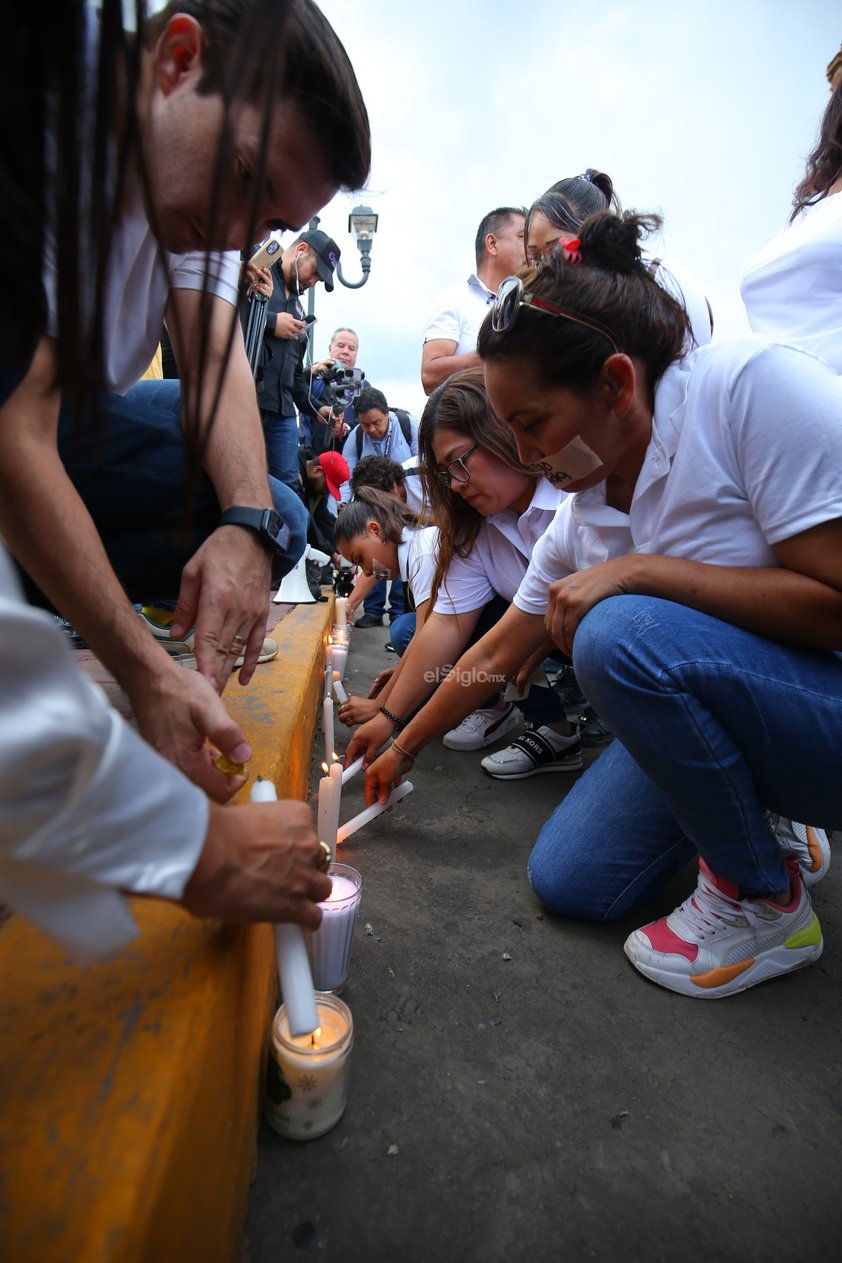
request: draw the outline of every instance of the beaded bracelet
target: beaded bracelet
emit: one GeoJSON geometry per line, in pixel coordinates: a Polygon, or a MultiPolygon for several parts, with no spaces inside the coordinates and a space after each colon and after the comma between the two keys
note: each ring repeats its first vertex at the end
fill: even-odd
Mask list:
{"type": "Polygon", "coordinates": [[[415,761],[416,757],[399,744],[396,740],[393,739],[390,748],[395,750],[402,756],[413,762],[415,761]]]}
{"type": "Polygon", "coordinates": [[[388,719],[397,726],[398,731],[401,731],[406,725],[406,721],[401,719],[385,707],[381,705],[379,708],[380,712],[388,719]]]}

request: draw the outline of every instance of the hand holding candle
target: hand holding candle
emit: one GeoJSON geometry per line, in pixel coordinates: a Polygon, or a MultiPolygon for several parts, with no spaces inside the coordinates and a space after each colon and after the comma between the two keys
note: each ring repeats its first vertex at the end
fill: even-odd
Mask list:
{"type": "Polygon", "coordinates": [[[412,782],[406,781],[396,787],[385,802],[377,802],[370,806],[347,822],[339,827],[336,840],[338,845],[385,811],[394,806],[409,794],[414,788],[412,782]]]}

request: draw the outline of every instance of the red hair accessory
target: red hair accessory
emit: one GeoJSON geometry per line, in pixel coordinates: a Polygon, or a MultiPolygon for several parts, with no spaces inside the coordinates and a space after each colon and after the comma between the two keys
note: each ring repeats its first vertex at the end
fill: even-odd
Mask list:
{"type": "Polygon", "coordinates": [[[574,238],[567,242],[559,243],[565,262],[572,263],[579,263],[582,261],[581,248],[582,243],[580,239],[574,238]]]}

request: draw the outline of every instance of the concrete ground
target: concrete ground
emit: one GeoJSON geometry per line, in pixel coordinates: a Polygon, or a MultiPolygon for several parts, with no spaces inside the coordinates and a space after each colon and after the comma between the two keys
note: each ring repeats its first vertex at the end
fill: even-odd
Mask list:
{"type": "MultiPolygon", "coordinates": [[[[455,754],[436,744],[424,751],[411,776],[417,788],[405,803],[349,840],[340,855],[366,878],[345,998],[353,1011],[356,1033],[348,1108],[335,1131],[306,1144],[285,1141],[262,1124],[244,1248],[247,1263],[277,1263],[310,1255],[335,1263],[494,1263],[498,1260],[726,1260],[806,1263],[833,1257],[842,1233],[842,964],[842,860],[813,894],[827,944],[817,965],[724,1001],[704,1003],[679,997],[646,982],[627,963],[621,946],[630,929],[674,907],[694,885],[689,871],[641,914],[606,927],[558,920],[543,914],[526,880],[525,865],[536,832],[575,775],[545,775],[509,786],[489,779],[479,767],[481,754],[455,754]]],[[[348,691],[362,692],[392,657],[384,652],[388,628],[352,632],[348,691]]],[[[343,819],[359,809],[363,785],[355,779],[344,793],[343,819]]]]}

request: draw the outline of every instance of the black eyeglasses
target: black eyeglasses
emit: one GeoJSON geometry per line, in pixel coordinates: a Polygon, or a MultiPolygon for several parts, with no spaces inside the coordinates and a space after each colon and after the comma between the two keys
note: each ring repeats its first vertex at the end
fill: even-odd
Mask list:
{"type": "Polygon", "coordinates": [[[464,485],[470,481],[470,472],[465,463],[470,455],[479,447],[480,443],[476,443],[459,457],[450,462],[443,470],[437,471],[436,477],[442,486],[449,489],[452,481],[464,485]]]}
{"type": "Polygon", "coordinates": [[[521,307],[529,307],[536,311],[557,316],[591,329],[605,338],[611,345],[615,353],[620,353],[620,348],[614,336],[606,326],[597,321],[566,308],[557,306],[534,294],[526,293],[519,277],[512,276],[505,279],[498,289],[491,315],[491,325],[493,330],[498,333],[510,331],[514,325],[521,307]]]}

